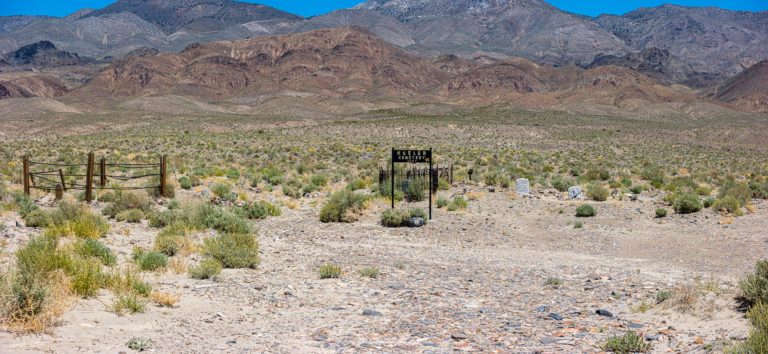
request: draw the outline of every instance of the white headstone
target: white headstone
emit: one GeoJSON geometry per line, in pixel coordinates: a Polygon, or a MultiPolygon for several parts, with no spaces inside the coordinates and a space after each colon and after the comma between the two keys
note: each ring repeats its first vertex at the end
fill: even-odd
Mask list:
{"type": "Polygon", "coordinates": [[[521,178],[516,180],[516,191],[518,195],[530,195],[530,184],[529,180],[524,178],[521,178]]]}
{"type": "Polygon", "coordinates": [[[581,198],[582,191],[580,186],[571,186],[573,187],[569,187],[568,192],[569,198],[572,199],[577,199],[581,198]]]}

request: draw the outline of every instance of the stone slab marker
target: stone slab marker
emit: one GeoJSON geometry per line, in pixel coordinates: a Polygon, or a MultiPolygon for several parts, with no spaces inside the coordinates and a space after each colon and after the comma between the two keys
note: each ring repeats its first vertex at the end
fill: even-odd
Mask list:
{"type": "Polygon", "coordinates": [[[521,178],[516,180],[516,191],[518,195],[530,195],[530,184],[529,180],[524,178],[521,178]]]}

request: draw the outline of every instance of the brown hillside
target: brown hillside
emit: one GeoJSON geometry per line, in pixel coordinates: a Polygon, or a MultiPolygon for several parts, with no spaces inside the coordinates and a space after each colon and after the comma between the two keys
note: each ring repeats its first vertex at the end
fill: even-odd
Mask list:
{"type": "Polygon", "coordinates": [[[755,111],[768,111],[768,60],[764,60],[747,69],[729,80],[716,90],[715,96],[717,99],[734,104],[741,109],[755,111]]]}

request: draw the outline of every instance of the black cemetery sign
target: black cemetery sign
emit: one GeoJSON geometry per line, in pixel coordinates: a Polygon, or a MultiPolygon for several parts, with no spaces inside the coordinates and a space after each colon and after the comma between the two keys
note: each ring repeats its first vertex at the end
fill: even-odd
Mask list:
{"type": "Polygon", "coordinates": [[[429,165],[429,211],[429,219],[432,220],[432,195],[433,179],[432,156],[432,148],[425,150],[398,150],[393,148],[392,153],[390,174],[391,176],[391,206],[394,210],[395,194],[395,163],[428,163],[429,165]]]}

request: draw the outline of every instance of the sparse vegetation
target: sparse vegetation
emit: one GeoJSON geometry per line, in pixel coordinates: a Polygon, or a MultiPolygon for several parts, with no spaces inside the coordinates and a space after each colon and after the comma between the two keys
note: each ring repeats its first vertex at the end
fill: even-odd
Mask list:
{"type": "Polygon", "coordinates": [[[595,208],[588,204],[583,204],[576,208],[576,216],[579,217],[592,217],[596,215],[597,213],[595,209],[595,208]]]}
{"type": "Polygon", "coordinates": [[[332,194],[320,210],[320,221],[325,222],[351,222],[355,221],[365,208],[368,198],[365,196],[345,189],[332,194]]]}
{"type": "Polygon", "coordinates": [[[218,260],[214,259],[205,259],[199,264],[195,266],[189,268],[189,274],[191,278],[200,279],[211,279],[220,274],[222,270],[222,265],[218,260]]]}
{"type": "Polygon", "coordinates": [[[320,279],[339,278],[342,273],[341,267],[330,263],[322,265],[319,269],[320,279]]]}
{"type": "Polygon", "coordinates": [[[259,263],[259,247],[255,235],[250,233],[225,233],[205,240],[203,251],[204,254],[220,262],[223,267],[228,268],[255,268],[259,263]]]}
{"type": "Polygon", "coordinates": [[[603,350],[619,354],[642,353],[650,351],[653,347],[651,343],[646,343],[641,336],[634,332],[631,331],[621,336],[612,336],[601,345],[603,350]]]}

